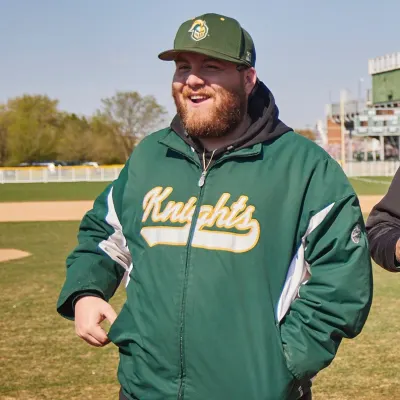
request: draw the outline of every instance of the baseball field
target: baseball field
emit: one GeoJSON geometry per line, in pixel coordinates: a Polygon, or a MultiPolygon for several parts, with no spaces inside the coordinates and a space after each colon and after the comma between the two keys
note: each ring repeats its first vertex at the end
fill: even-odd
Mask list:
{"type": "MultiPolygon", "coordinates": [[[[36,399],[69,400],[80,399],[107,400],[116,399],[119,387],[116,378],[118,352],[115,346],[111,344],[101,349],[91,347],[75,336],[73,323],[65,320],[57,315],[55,305],[65,274],[64,260],[76,242],[76,235],[80,217],[91,205],[96,195],[105,187],[107,183],[49,183],[45,184],[10,184],[0,185],[0,284],[1,302],[0,325],[0,399],[36,399]]],[[[314,400],[400,399],[400,364],[398,360],[398,344],[400,340],[400,277],[374,266],[375,291],[371,314],[361,335],[353,341],[345,340],[331,366],[319,374],[314,381],[314,400]]],[[[371,208],[388,189],[391,177],[367,177],[351,181],[359,196],[363,212],[366,217],[371,208]]],[[[124,300],[124,290],[120,288],[111,302],[118,312],[124,300]]]]}

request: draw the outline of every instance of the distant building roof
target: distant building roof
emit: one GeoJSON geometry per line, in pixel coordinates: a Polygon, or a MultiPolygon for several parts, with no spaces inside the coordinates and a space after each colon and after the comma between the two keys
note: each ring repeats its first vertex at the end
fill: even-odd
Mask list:
{"type": "Polygon", "coordinates": [[[400,69],[400,52],[389,54],[383,56],[372,59],[369,60],[368,64],[369,74],[372,75],[384,72],[400,69]]]}

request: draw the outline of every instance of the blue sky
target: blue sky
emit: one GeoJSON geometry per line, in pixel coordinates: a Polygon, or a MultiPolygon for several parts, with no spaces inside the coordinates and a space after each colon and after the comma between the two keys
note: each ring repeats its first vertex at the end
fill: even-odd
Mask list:
{"type": "Polygon", "coordinates": [[[398,19],[400,14],[400,0],[387,0],[383,2],[340,0],[333,1],[317,0],[296,0],[237,2],[230,0],[204,0],[197,3],[184,1],[146,0],[0,0],[0,102],[25,93],[45,94],[60,100],[60,108],[74,113],[90,115],[101,105],[100,99],[111,96],[118,90],[135,90],[143,95],[152,94],[168,110],[170,119],[175,111],[170,92],[173,64],[157,59],[158,53],[171,47],[177,29],[184,20],[206,12],[215,12],[236,18],[252,36],[256,46],[258,75],[274,93],[283,120],[292,127],[301,128],[314,125],[317,119],[323,118],[325,105],[331,99],[338,100],[341,87],[348,89],[353,97],[357,96],[359,78],[363,77],[362,91],[371,86],[367,68],[369,59],[389,53],[400,51],[398,19]]]}

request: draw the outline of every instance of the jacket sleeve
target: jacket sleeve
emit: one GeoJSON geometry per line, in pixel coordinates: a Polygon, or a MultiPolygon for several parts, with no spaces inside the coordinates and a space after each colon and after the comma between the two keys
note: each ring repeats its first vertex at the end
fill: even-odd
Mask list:
{"type": "Polygon", "coordinates": [[[131,266],[131,258],[122,229],[117,210],[119,210],[127,175],[128,163],[122,170],[118,179],[108,186],[104,191],[95,201],[92,209],[86,213],[80,224],[78,235],[78,245],[66,259],[66,278],[57,303],[57,310],[64,318],[74,320],[74,300],[81,294],[91,294],[100,297],[107,301],[113,296],[124,276],[129,270],[131,266]]]}
{"type": "Polygon", "coordinates": [[[396,259],[395,254],[396,243],[400,238],[400,169],[398,169],[391,184],[387,193],[380,202],[375,205],[368,218],[366,225],[371,254],[372,257],[378,265],[392,272],[400,272],[400,265],[396,259]]]}
{"type": "Polygon", "coordinates": [[[301,259],[305,267],[306,277],[299,286],[297,293],[281,323],[281,335],[288,368],[298,380],[311,378],[331,363],[343,338],[353,338],[361,332],[369,313],[372,299],[372,269],[364,223],[358,200],[342,171],[330,172],[328,167],[317,180],[317,187],[311,183],[311,192],[307,201],[316,204],[325,199],[325,206],[318,205],[307,217],[308,224],[301,241],[301,245],[296,256],[301,259]]]}

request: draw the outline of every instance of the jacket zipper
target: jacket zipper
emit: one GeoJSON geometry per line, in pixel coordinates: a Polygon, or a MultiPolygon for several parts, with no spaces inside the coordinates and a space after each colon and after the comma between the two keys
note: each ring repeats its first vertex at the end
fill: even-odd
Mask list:
{"type": "Polygon", "coordinates": [[[185,362],[184,359],[184,337],[183,339],[184,332],[185,314],[185,310],[187,290],[187,286],[189,266],[189,262],[191,253],[191,245],[197,223],[198,216],[200,211],[202,198],[203,198],[204,188],[206,177],[208,171],[202,171],[201,175],[198,182],[198,185],[200,188],[198,199],[195,210],[192,220],[187,245],[187,252],[185,268],[184,285],[181,305],[180,322],[180,385],[178,395],[178,400],[183,399],[184,379],[185,362]]]}
{"type": "MultiPolygon", "coordinates": [[[[214,162],[207,170],[203,170],[198,181],[198,185],[200,189],[198,199],[192,221],[187,244],[187,252],[185,268],[184,284],[181,304],[180,323],[180,384],[178,394],[178,400],[183,400],[184,380],[185,361],[184,358],[184,340],[183,336],[184,334],[185,312],[187,290],[187,286],[189,263],[191,251],[191,244],[194,234],[204,192],[204,187],[208,173],[216,165],[226,160],[220,159],[214,162]]],[[[235,156],[238,157],[246,157],[246,155],[235,156]]],[[[179,151],[179,153],[184,154],[179,151]]]]}

